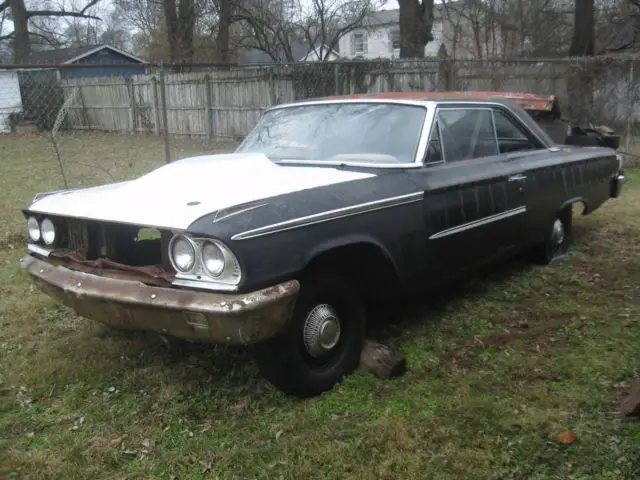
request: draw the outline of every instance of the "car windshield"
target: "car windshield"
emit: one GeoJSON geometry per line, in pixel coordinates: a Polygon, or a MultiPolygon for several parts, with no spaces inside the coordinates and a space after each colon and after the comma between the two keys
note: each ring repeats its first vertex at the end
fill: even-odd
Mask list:
{"type": "Polygon", "coordinates": [[[403,104],[370,103],[338,103],[292,106],[268,111],[236,151],[240,152],[262,153],[274,161],[288,160],[328,162],[409,163],[414,162],[427,109],[423,107],[403,104]]]}

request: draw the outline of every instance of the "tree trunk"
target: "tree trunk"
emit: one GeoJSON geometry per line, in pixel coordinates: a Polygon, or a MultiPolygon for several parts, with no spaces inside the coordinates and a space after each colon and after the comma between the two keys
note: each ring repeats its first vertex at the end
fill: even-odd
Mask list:
{"type": "Polygon", "coordinates": [[[233,5],[232,0],[220,0],[219,5],[219,18],[218,31],[216,39],[217,62],[224,64],[230,64],[230,48],[229,44],[230,40],[230,30],[233,14],[233,5]]]}
{"type": "Polygon", "coordinates": [[[424,48],[427,43],[433,39],[431,32],[433,21],[433,0],[398,0],[399,6],[399,17],[401,44],[400,53],[400,58],[405,58],[424,57],[424,48]]]}
{"type": "Polygon", "coordinates": [[[175,62],[179,56],[178,33],[178,21],[175,0],[163,0],[163,10],[164,14],[170,53],[170,59],[175,62]]]}
{"type": "Polygon", "coordinates": [[[195,19],[195,7],[194,0],[180,0],[178,14],[179,21],[181,60],[184,62],[189,63],[193,61],[194,53],[194,41],[195,19]]]}
{"type": "Polygon", "coordinates": [[[28,24],[28,14],[26,9],[24,0],[11,0],[10,5],[13,18],[14,28],[14,37],[13,41],[14,57],[15,62],[18,63],[23,61],[28,58],[31,53],[31,45],[28,24]]]}
{"type": "Polygon", "coordinates": [[[186,63],[192,62],[194,53],[193,42],[195,22],[195,8],[193,0],[180,0],[177,6],[175,0],[163,0],[163,8],[167,30],[171,61],[175,62],[186,63]]]}
{"type": "Polygon", "coordinates": [[[572,41],[569,52],[569,56],[590,56],[594,54],[595,50],[595,25],[594,0],[576,0],[574,14],[574,28],[572,41]]]}

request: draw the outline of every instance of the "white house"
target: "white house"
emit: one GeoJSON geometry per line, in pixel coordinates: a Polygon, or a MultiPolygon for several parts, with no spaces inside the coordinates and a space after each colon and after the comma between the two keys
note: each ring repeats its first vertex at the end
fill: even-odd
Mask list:
{"type": "MultiPolygon", "coordinates": [[[[509,31],[503,29],[502,24],[503,20],[495,17],[482,0],[464,0],[456,1],[450,0],[445,3],[439,2],[434,4],[432,31],[433,40],[427,43],[424,50],[425,57],[436,57],[443,45],[448,55],[455,58],[487,58],[501,55],[504,49],[503,45],[509,31]]],[[[400,44],[399,9],[374,12],[364,18],[360,27],[350,32],[340,39],[339,49],[341,57],[354,59],[399,58],[400,44]]]]}
{"type": "MultiPolygon", "coordinates": [[[[369,14],[362,22],[362,27],[354,30],[345,35],[340,39],[339,46],[340,55],[344,58],[358,59],[399,58],[400,48],[399,9],[383,10],[369,14]]],[[[436,56],[440,47],[445,41],[443,33],[443,21],[439,6],[434,6],[434,21],[432,27],[433,40],[425,46],[425,57],[436,56]]]]}
{"type": "Polygon", "coordinates": [[[6,133],[11,132],[10,113],[18,113],[22,111],[22,99],[17,71],[4,70],[0,70],[0,133],[6,133]]]}
{"type": "MultiPolygon", "coordinates": [[[[293,62],[306,62],[331,61],[339,59],[340,55],[336,51],[321,43],[311,46],[306,43],[292,42],[289,46],[293,62]]],[[[271,52],[271,55],[259,49],[250,49],[238,63],[246,65],[261,65],[277,63],[288,63],[287,55],[282,47],[271,52]],[[273,56],[277,57],[274,60],[273,56]]]]}

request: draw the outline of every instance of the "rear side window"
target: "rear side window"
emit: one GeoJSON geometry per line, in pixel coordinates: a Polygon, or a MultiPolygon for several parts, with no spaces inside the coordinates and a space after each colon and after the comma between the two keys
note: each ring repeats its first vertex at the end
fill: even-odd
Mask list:
{"type": "Polygon", "coordinates": [[[538,143],[529,137],[522,129],[519,125],[506,114],[498,109],[493,111],[496,132],[500,153],[507,153],[525,150],[531,150],[539,148],[538,143]]]}
{"type": "Polygon", "coordinates": [[[438,112],[437,119],[442,141],[442,148],[446,162],[451,162],[497,155],[499,151],[493,126],[492,113],[490,109],[443,109],[438,112]]]}

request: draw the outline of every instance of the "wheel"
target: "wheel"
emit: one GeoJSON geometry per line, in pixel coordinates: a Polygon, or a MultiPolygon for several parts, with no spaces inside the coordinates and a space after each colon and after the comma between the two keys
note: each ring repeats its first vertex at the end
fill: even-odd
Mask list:
{"type": "Polygon", "coordinates": [[[554,220],[551,226],[546,242],[535,249],[535,259],[539,264],[547,265],[552,263],[557,260],[561,259],[567,251],[570,245],[572,228],[572,208],[570,205],[560,212],[554,220]]]}
{"type": "Polygon", "coordinates": [[[275,386],[286,393],[303,398],[317,395],[330,389],[346,375],[357,368],[365,338],[365,314],[363,303],[356,290],[341,276],[330,274],[317,274],[301,280],[302,285],[292,318],[281,335],[255,346],[254,355],[261,374],[275,386]]]}

